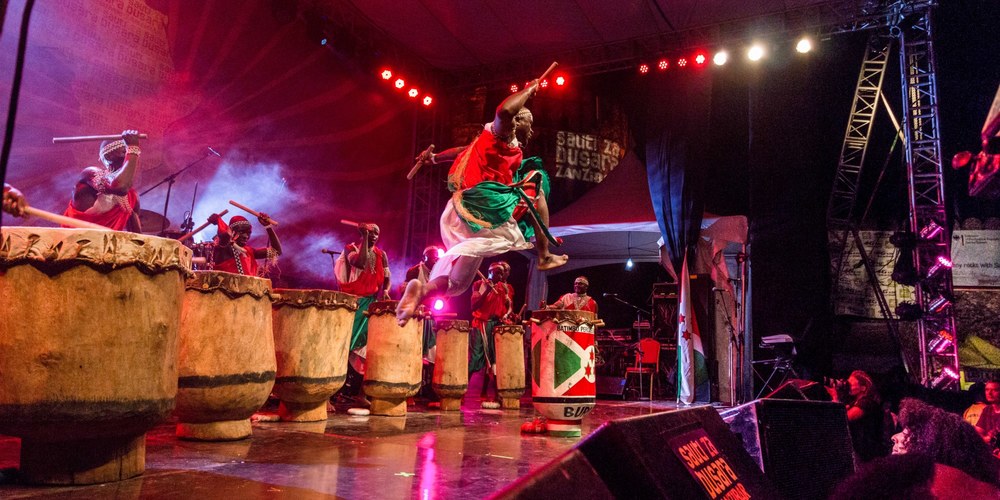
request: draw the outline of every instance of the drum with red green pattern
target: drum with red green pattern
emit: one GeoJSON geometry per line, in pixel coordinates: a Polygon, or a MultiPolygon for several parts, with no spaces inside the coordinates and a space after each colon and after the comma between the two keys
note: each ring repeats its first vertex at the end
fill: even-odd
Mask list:
{"type": "Polygon", "coordinates": [[[532,394],[533,406],[548,419],[548,430],[551,435],[572,437],[581,435],[581,419],[592,410],[596,403],[594,330],[599,321],[594,313],[588,311],[566,310],[541,310],[533,313],[531,320],[532,394]]]}

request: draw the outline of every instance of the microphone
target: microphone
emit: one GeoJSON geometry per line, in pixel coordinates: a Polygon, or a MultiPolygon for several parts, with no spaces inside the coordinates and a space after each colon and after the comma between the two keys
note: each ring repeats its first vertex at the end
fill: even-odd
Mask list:
{"type": "Polygon", "coordinates": [[[323,248],[322,250],[321,248],[321,253],[327,254],[334,255],[342,253],[343,252],[328,250],[330,249],[323,248]]]}
{"type": "Polygon", "coordinates": [[[208,151],[218,157],[219,157],[223,156],[211,147],[207,147],[208,151]]]}
{"type": "Polygon", "coordinates": [[[613,293],[603,293],[603,297],[617,297],[618,295],[619,294],[613,293]]]}

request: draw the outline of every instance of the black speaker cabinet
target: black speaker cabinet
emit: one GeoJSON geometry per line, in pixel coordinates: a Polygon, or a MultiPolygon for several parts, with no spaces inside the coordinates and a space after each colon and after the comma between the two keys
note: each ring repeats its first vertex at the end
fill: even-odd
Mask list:
{"type": "Polygon", "coordinates": [[[494,499],[515,500],[529,499],[548,500],[558,498],[614,498],[613,494],[581,451],[577,449],[573,449],[528,475],[521,478],[493,496],[494,499]]]}
{"type": "Polygon", "coordinates": [[[854,472],[853,451],[847,425],[846,409],[843,404],[831,402],[761,399],[722,412],[722,416],[734,433],[740,437],[746,450],[778,490],[787,498],[796,499],[826,498],[837,483],[854,472]]]}
{"type": "Polygon", "coordinates": [[[516,482],[495,496],[503,499],[538,498],[550,499],[605,498],[640,499],[749,498],[781,498],[713,407],[705,406],[608,421],[569,451],[532,474],[516,482]],[[601,485],[595,483],[594,474],[600,478],[601,485]]]}
{"type": "Polygon", "coordinates": [[[611,396],[621,399],[623,396],[626,384],[626,377],[597,375],[596,380],[596,392],[598,396],[611,396]]]}

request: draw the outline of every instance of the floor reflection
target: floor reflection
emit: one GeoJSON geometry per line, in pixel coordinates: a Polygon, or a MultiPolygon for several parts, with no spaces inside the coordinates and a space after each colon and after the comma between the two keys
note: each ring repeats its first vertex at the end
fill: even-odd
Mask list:
{"type": "MultiPolygon", "coordinates": [[[[485,498],[574,446],[581,438],[554,438],[541,435],[520,435],[520,425],[536,416],[529,397],[524,399],[520,410],[480,410],[478,398],[468,398],[461,412],[429,411],[423,403],[410,407],[407,417],[351,416],[341,407],[323,423],[255,422],[252,437],[241,441],[212,443],[177,440],[173,423],[167,422],[152,430],[147,437],[146,473],[141,477],[117,483],[79,487],[36,487],[20,484],[16,469],[19,458],[19,439],[0,436],[0,498],[122,498],[211,498],[223,496],[246,499],[279,497],[298,498],[485,498]]],[[[599,402],[596,409],[582,421],[585,436],[607,420],[674,409],[675,405],[667,402],[599,402]]]]}

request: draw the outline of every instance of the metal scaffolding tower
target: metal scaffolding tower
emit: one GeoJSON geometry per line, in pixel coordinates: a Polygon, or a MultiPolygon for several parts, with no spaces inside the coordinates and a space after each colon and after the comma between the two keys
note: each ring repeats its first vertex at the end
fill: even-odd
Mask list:
{"type": "MultiPolygon", "coordinates": [[[[885,23],[871,34],[857,84],[855,97],[844,140],[827,212],[832,277],[836,281],[841,272],[848,241],[852,233],[861,253],[865,255],[858,236],[855,210],[866,152],[879,99],[884,100],[881,90],[893,39],[898,39],[904,114],[902,128],[905,147],[909,209],[909,231],[914,235],[913,258],[918,282],[915,287],[915,298],[922,314],[916,323],[920,357],[920,383],[944,389],[955,385],[959,371],[958,348],[952,299],[952,282],[950,268],[950,234],[944,199],[944,185],[938,119],[936,68],[933,51],[932,11],[936,4],[934,0],[899,0],[885,7],[885,23]]],[[[894,320],[875,281],[876,295],[892,332],[894,320]]],[[[870,262],[865,262],[871,280],[875,279],[870,262]]]]}
{"type": "Polygon", "coordinates": [[[876,113],[891,49],[892,37],[879,30],[872,33],[869,37],[856,88],[855,96],[844,138],[827,212],[827,227],[830,234],[829,242],[840,241],[831,248],[832,276],[839,277],[850,228],[855,226],[853,217],[860,184],[862,170],[876,113]]]}
{"type": "Polygon", "coordinates": [[[904,106],[903,128],[906,141],[905,153],[909,193],[909,228],[918,238],[912,254],[917,274],[921,280],[916,287],[915,298],[923,313],[917,324],[918,341],[921,355],[920,375],[923,384],[940,388],[957,386],[959,370],[958,347],[952,298],[952,279],[950,264],[942,266],[941,258],[950,259],[950,226],[947,221],[939,129],[935,58],[933,50],[933,33],[932,12],[935,1],[897,2],[900,7],[893,29],[898,35],[900,46],[900,61],[904,106]]]}
{"type": "MultiPolygon", "coordinates": [[[[440,240],[438,220],[443,208],[442,193],[445,192],[444,188],[447,169],[437,168],[422,168],[410,182],[404,249],[404,259],[408,262],[415,262],[419,260],[423,250],[427,245],[436,243],[440,240]]],[[[412,157],[416,157],[423,149],[434,142],[436,134],[437,118],[436,110],[428,108],[415,108],[412,141],[412,157]]]]}

